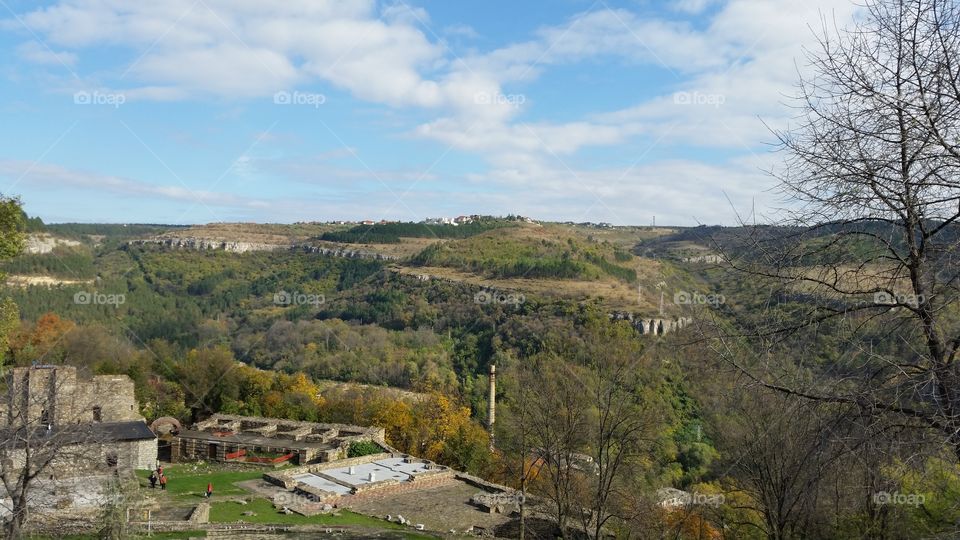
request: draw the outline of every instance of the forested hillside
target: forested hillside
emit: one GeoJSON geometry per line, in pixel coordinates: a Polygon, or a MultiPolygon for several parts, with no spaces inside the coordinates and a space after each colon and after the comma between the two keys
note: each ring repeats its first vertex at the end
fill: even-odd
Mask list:
{"type": "MultiPolygon", "coordinates": [[[[816,294],[797,285],[774,290],[717,259],[696,258],[690,254],[721,254],[735,261],[757,237],[757,230],[734,228],[631,232],[638,240],[633,250],[595,237],[593,230],[554,224],[511,224],[436,241],[407,261],[393,262],[332,256],[298,250],[237,253],[221,250],[176,249],[132,242],[127,228],[88,226],[74,231],[82,245],[17,256],[3,267],[11,274],[44,275],[71,280],[60,285],[8,286],[4,292],[19,304],[22,323],[10,336],[8,358],[13,364],[70,363],[94,373],[125,373],[133,378],[146,417],[173,416],[187,422],[218,412],[383,425],[393,446],[512,485],[518,482],[516,439],[530,411],[583,406],[583,430],[602,409],[584,389],[607,387],[598,358],[629,360],[629,379],[615,380],[617,400],[627,400],[638,426],[633,457],[616,481],[639,495],[617,503],[641,509],[656,504],[658,488],[686,489],[712,501],[675,524],[656,511],[626,527],[674,526],[714,531],[724,522],[750,523],[763,519],[751,499],[769,488],[750,476],[813,428],[801,422],[782,425],[782,438],[762,438],[770,447],[750,448],[755,422],[774,422],[764,411],[789,407],[821,419],[824,410],[771,393],[760,392],[761,401],[742,401],[740,375],[725,358],[748,343],[732,336],[754,334],[769,325],[770,301],[777,302],[779,316],[801,317],[816,294]],[[647,298],[639,298],[632,311],[645,316],[661,316],[658,301],[666,303],[667,316],[685,316],[695,324],[672,335],[643,337],[629,321],[614,321],[604,297],[611,281],[635,285],[640,278],[634,268],[642,269],[647,298]],[[495,453],[490,451],[486,423],[488,371],[494,363],[501,374],[498,389],[501,413],[495,453]],[[415,400],[364,391],[321,392],[318,383],[332,380],[411,390],[427,397],[415,400]],[[516,302],[482,301],[483,280],[517,276],[516,302]],[[594,283],[586,301],[561,297],[539,284],[594,283]],[[722,350],[702,339],[719,331],[727,337],[722,350]],[[479,279],[444,279],[444,268],[479,279]]],[[[837,334],[843,325],[825,321],[821,332],[772,346],[783,366],[802,364],[809,377],[818,378],[850,365],[837,334]]],[[[854,474],[876,474],[890,484],[931,491],[896,459],[826,468],[817,474],[818,482],[854,474]]],[[[911,343],[892,339],[881,326],[860,337],[872,343],[872,355],[906,355],[911,343]]],[[[772,245],[789,244],[793,230],[771,229],[760,233],[772,245]]],[[[864,508],[843,500],[848,520],[836,527],[854,527],[864,508]]],[[[589,455],[600,441],[578,436],[576,446],[589,455]]],[[[834,230],[803,239],[810,245],[828,244],[834,230]]],[[[957,489],[959,476],[943,471],[943,489],[957,489]]],[[[542,480],[531,480],[531,488],[550,494],[546,470],[542,480]]],[[[808,462],[787,462],[794,475],[808,474],[808,462]]],[[[901,508],[901,517],[926,523],[931,519],[901,508]]],[[[744,368],[764,362],[759,357],[739,356],[744,368]]],[[[821,260],[806,258],[792,264],[816,269],[821,260]]],[[[847,246],[861,254],[872,250],[868,242],[847,246]]],[[[918,466],[943,468],[944,462],[934,457],[918,466]]],[[[738,535],[749,538],[751,525],[738,525],[738,535]]],[[[262,230],[246,225],[246,235],[262,230]]]]}

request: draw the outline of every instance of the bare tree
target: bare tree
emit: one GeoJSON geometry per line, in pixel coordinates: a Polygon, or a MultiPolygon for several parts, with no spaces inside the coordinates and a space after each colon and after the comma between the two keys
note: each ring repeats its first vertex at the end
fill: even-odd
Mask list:
{"type": "Polygon", "coordinates": [[[612,518],[626,518],[621,500],[624,490],[629,490],[629,477],[636,462],[649,448],[656,419],[643,391],[644,385],[643,379],[648,367],[644,360],[641,342],[628,326],[621,324],[602,328],[593,333],[583,363],[588,367],[583,382],[590,400],[589,405],[592,415],[587,447],[596,469],[588,477],[589,496],[585,504],[591,511],[582,522],[585,531],[589,531],[594,538],[599,538],[612,518]]]}
{"type": "Polygon", "coordinates": [[[580,452],[585,445],[589,427],[586,400],[581,375],[573,365],[556,355],[544,353],[534,358],[528,368],[530,372],[528,380],[536,385],[530,389],[529,402],[530,436],[535,452],[539,469],[538,477],[546,484],[546,496],[552,503],[554,518],[562,536],[567,539],[569,519],[582,509],[579,496],[580,474],[578,467],[580,452]]]}
{"type": "MultiPolygon", "coordinates": [[[[78,469],[85,470],[94,465],[110,467],[109,463],[99,463],[103,457],[98,450],[105,450],[110,439],[104,439],[104,434],[90,427],[89,419],[81,418],[81,414],[89,414],[89,408],[58,411],[51,406],[50,396],[57,394],[70,383],[58,380],[40,392],[33,391],[13,393],[13,370],[8,371],[6,408],[2,409],[4,416],[0,421],[0,508],[6,513],[4,524],[5,537],[15,539],[23,536],[23,528],[32,508],[38,505],[48,505],[58,477],[67,476],[78,469]]],[[[106,449],[108,462],[111,454],[106,449]]]]}
{"type": "Polygon", "coordinates": [[[534,434],[532,424],[534,416],[532,395],[533,389],[537,387],[538,381],[530,370],[514,365],[504,373],[504,379],[512,382],[513,388],[511,394],[512,398],[503,408],[503,437],[498,436],[499,448],[509,457],[506,461],[507,474],[516,479],[520,489],[519,512],[519,540],[526,540],[526,520],[528,509],[528,492],[530,483],[537,478],[539,469],[535,464],[537,453],[534,447],[534,434]]]}
{"type": "Polygon", "coordinates": [[[742,371],[766,387],[812,400],[855,407],[860,414],[891,416],[908,425],[936,431],[960,461],[960,318],[957,311],[960,198],[960,6],[953,0],[867,0],[853,26],[844,29],[825,23],[818,48],[807,55],[811,75],[801,75],[795,125],[775,133],[786,156],[785,166],[775,172],[791,202],[789,228],[755,227],[744,246],[728,243],[726,257],[733,266],[770,285],[777,297],[764,322],[751,333],[766,347],[753,362],[734,360],[742,371]],[[850,345],[827,369],[808,361],[801,369],[781,370],[773,361],[787,336],[804,335],[799,346],[808,345],[828,330],[850,345]],[[869,341],[878,339],[886,344],[874,350],[869,341]]]}

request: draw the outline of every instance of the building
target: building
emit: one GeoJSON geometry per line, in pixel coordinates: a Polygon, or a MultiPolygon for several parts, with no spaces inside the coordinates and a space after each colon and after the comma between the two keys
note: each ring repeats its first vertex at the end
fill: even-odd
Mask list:
{"type": "Polygon", "coordinates": [[[153,468],[157,458],[156,438],[146,425],[139,413],[132,380],[124,375],[104,375],[87,378],[78,376],[77,368],[69,366],[35,365],[11,370],[6,375],[6,398],[0,408],[0,457],[5,461],[4,466],[21,466],[29,458],[35,462],[41,457],[48,460],[47,471],[51,477],[78,476],[114,470],[119,472],[153,468]]]}
{"type": "Polygon", "coordinates": [[[384,444],[384,428],[364,427],[336,424],[303,422],[270,418],[215,414],[206,420],[195,424],[188,429],[183,429],[162,438],[161,443],[161,457],[173,461],[205,460],[214,461],[232,461],[273,464],[287,462],[303,465],[311,463],[332,461],[345,457],[351,443],[361,441],[372,441],[380,445],[384,444]]]}

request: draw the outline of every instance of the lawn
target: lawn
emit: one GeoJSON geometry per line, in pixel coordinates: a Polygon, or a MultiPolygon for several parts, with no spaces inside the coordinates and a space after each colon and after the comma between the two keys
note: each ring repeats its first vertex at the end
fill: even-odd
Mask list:
{"type": "MultiPolygon", "coordinates": [[[[206,531],[198,531],[159,532],[152,533],[149,538],[156,540],[173,540],[206,537],[206,531]]],[[[84,534],[82,535],[72,535],[57,537],[61,540],[99,540],[101,536],[94,534],[84,534]]],[[[38,537],[44,539],[53,537],[38,537]]],[[[146,533],[140,535],[146,537],[146,533]]]]}
{"type": "MultiPolygon", "coordinates": [[[[213,483],[214,496],[238,496],[247,495],[246,491],[232,484],[238,482],[261,478],[264,473],[264,469],[225,469],[214,466],[185,463],[165,466],[164,473],[168,480],[167,487],[168,492],[179,499],[199,498],[204,496],[208,483],[213,483]]],[[[149,490],[149,471],[136,471],[141,481],[141,486],[146,486],[149,490]]]]}
{"type": "MultiPolygon", "coordinates": [[[[208,481],[214,485],[214,495],[211,501],[210,524],[242,522],[254,524],[291,525],[309,525],[357,527],[386,531],[395,531],[404,538],[413,540],[435,538],[428,535],[413,531],[398,524],[347,511],[340,511],[335,515],[321,515],[309,517],[298,514],[284,514],[277,511],[272,502],[233,485],[237,482],[261,478],[264,470],[257,468],[246,469],[226,468],[219,465],[185,463],[164,466],[164,473],[168,477],[167,492],[178,501],[196,503],[204,496],[208,481]],[[246,500],[248,504],[240,504],[232,500],[223,500],[227,497],[246,500]],[[256,516],[243,516],[246,511],[254,512],[256,516]]],[[[142,486],[146,485],[149,491],[149,471],[136,471],[142,486]]],[[[174,536],[153,536],[157,538],[186,538],[190,535],[176,536],[183,533],[160,533],[174,536]]]]}
{"type": "Polygon", "coordinates": [[[225,523],[241,521],[248,523],[296,525],[361,526],[382,529],[400,529],[400,525],[347,511],[340,511],[335,515],[320,515],[309,517],[294,513],[286,514],[278,512],[270,501],[263,498],[252,499],[246,504],[239,504],[233,501],[223,501],[217,502],[215,494],[211,507],[210,518],[211,523],[225,523]],[[257,516],[245,516],[241,514],[251,510],[257,516]]]}

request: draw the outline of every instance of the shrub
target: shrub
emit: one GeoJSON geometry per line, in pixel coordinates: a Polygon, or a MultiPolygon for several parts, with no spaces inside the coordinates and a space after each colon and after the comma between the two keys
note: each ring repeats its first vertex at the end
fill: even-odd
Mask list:
{"type": "Polygon", "coordinates": [[[357,441],[350,444],[348,451],[348,458],[352,458],[364,456],[383,452],[383,449],[375,442],[368,440],[357,441]]]}

